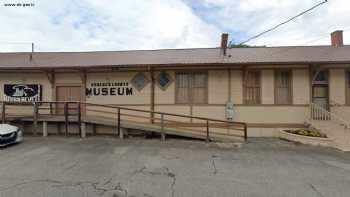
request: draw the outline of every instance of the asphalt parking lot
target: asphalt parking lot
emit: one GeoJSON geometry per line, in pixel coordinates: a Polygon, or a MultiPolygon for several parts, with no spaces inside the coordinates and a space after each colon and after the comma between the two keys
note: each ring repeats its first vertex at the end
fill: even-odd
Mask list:
{"type": "Polygon", "coordinates": [[[233,196],[266,196],[271,197],[275,196],[338,197],[348,197],[350,193],[350,153],[343,153],[333,149],[315,147],[300,145],[276,139],[255,139],[239,148],[225,148],[199,141],[171,140],[164,142],[157,140],[134,139],[120,140],[109,137],[96,137],[85,139],[57,137],[41,138],[32,138],[26,138],[22,144],[8,147],[0,150],[0,197],[7,197],[74,197],[93,197],[98,196],[109,197],[183,197],[196,196],[200,197],[233,196]]]}

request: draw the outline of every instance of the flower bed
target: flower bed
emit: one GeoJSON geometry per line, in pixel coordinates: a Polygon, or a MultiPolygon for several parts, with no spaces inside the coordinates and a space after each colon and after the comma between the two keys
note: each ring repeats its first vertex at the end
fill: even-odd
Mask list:
{"type": "Polygon", "coordinates": [[[318,131],[307,130],[303,129],[298,129],[300,130],[281,130],[280,133],[279,137],[286,140],[291,141],[298,142],[304,144],[314,145],[319,146],[331,146],[332,140],[329,138],[324,134],[318,131]]]}
{"type": "Polygon", "coordinates": [[[298,130],[283,130],[289,133],[295,134],[298,135],[313,137],[327,138],[326,134],[324,134],[318,131],[314,130],[300,129],[296,129],[298,130]]]}

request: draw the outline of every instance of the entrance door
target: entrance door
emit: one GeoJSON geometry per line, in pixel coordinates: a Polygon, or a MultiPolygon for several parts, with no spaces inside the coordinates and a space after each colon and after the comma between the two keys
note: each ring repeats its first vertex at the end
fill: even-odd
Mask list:
{"type": "MultiPolygon", "coordinates": [[[[317,71],[313,73],[312,88],[312,102],[319,106],[328,111],[330,110],[329,103],[329,84],[328,79],[329,79],[328,75],[328,71],[317,71]]],[[[323,117],[316,117],[319,116],[323,116],[319,114],[321,113],[314,112],[314,118],[316,119],[321,118],[323,117]]]]}
{"type": "Polygon", "coordinates": [[[314,85],[313,88],[313,103],[314,103],[323,108],[327,110],[329,110],[329,106],[328,89],[328,85],[314,85]]]}
{"type": "Polygon", "coordinates": [[[312,102],[328,110],[329,108],[329,92],[328,71],[316,71],[313,73],[312,88],[312,102]]]}
{"type": "MultiPolygon", "coordinates": [[[[57,86],[56,89],[56,95],[57,101],[81,101],[81,86],[57,86]]],[[[69,106],[69,113],[73,113],[75,114],[77,110],[77,105],[71,104],[69,106]]],[[[57,107],[57,113],[59,114],[63,114],[64,112],[64,105],[62,104],[58,104],[57,107]]]]}

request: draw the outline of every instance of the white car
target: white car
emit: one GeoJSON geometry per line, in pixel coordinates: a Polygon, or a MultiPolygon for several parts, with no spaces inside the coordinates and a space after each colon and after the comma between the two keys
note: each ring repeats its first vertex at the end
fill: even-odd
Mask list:
{"type": "Polygon", "coordinates": [[[23,139],[23,132],[17,127],[12,125],[6,124],[0,124],[0,147],[1,147],[12,144],[21,142],[23,139]]]}

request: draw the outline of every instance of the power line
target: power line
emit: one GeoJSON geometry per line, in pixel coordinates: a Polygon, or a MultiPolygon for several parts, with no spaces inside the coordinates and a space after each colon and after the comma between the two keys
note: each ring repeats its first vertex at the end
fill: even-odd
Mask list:
{"type": "MultiPolygon", "coordinates": [[[[330,34],[320,34],[313,39],[311,39],[305,42],[301,43],[301,45],[305,45],[306,46],[308,45],[316,42],[326,38],[330,36],[330,34]]],[[[340,30],[342,30],[343,32],[347,32],[350,31],[350,26],[346,27],[342,29],[341,27],[340,30]]],[[[272,43],[267,44],[267,46],[276,45],[278,46],[280,42],[276,43],[278,44],[273,43],[271,44],[272,43]]],[[[299,39],[297,40],[296,41],[296,42],[301,41],[304,39],[299,39]]],[[[338,29],[336,28],[327,28],[330,29],[338,29]]]]}
{"type": "Polygon", "coordinates": [[[287,20],[273,27],[258,34],[240,43],[239,45],[245,44],[246,43],[263,35],[276,29],[285,24],[290,22],[299,17],[303,15],[320,6],[328,2],[328,0],[323,0],[325,1],[321,2],[310,8],[287,20]]]}

